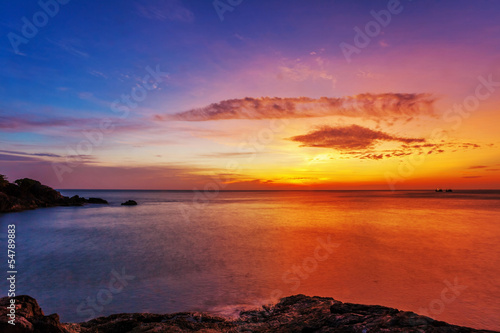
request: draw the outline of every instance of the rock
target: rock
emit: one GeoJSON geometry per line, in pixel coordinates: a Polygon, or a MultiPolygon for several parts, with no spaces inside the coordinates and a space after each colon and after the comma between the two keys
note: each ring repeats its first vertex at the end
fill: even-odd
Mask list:
{"type": "Polygon", "coordinates": [[[7,326],[6,308],[9,299],[7,297],[0,299],[0,332],[36,332],[97,333],[168,332],[309,332],[401,332],[486,333],[495,331],[480,330],[452,325],[410,312],[400,311],[389,307],[343,303],[332,298],[297,295],[281,299],[279,303],[257,310],[241,312],[239,317],[231,319],[205,313],[189,312],[166,314],[137,313],[133,314],[117,314],[106,317],[101,317],[82,323],[60,323],[57,314],[45,316],[35,300],[28,296],[19,296],[16,317],[16,331],[12,330],[12,325],[7,326]]]}
{"type": "Polygon", "coordinates": [[[133,200],[129,200],[123,203],[120,204],[122,205],[130,206],[137,205],[137,202],[133,200]]]}
{"type": "Polygon", "coordinates": [[[9,317],[6,316],[10,310],[6,308],[10,305],[10,298],[6,297],[0,299],[0,332],[7,333],[31,333],[68,333],[69,331],[65,329],[63,324],[60,323],[58,314],[54,314],[45,316],[42,310],[35,299],[29,296],[24,295],[15,297],[16,301],[15,308],[15,325],[8,324],[9,317]]]}
{"type": "Polygon", "coordinates": [[[108,201],[105,200],[100,198],[89,198],[88,201],[88,203],[95,204],[108,204],[108,201]]]}
{"type": "Polygon", "coordinates": [[[60,205],[63,206],[83,206],[87,201],[86,199],[77,195],[76,195],[69,198],[66,198],[60,201],[60,205]]]}
{"type": "Polygon", "coordinates": [[[57,191],[34,180],[27,178],[16,180],[13,184],[6,181],[4,176],[0,174],[0,213],[20,211],[30,209],[34,209],[42,207],[65,206],[82,206],[88,203],[92,203],[107,204],[107,201],[99,198],[94,198],[86,199],[77,195],[70,198],[63,196],[57,191]]]}

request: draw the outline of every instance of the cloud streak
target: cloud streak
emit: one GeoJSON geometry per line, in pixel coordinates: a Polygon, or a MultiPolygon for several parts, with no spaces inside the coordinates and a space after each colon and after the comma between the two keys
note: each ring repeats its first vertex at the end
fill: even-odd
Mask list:
{"type": "Polygon", "coordinates": [[[60,155],[49,153],[29,153],[17,151],[1,150],[0,149],[0,153],[10,154],[15,155],[29,156],[44,157],[61,157],[60,155]]]}
{"type": "Polygon", "coordinates": [[[40,116],[19,116],[3,115],[0,112],[0,131],[10,133],[30,132],[33,133],[46,133],[51,129],[53,134],[58,131],[66,137],[82,137],[81,131],[98,131],[100,124],[103,120],[108,120],[113,128],[113,133],[127,133],[154,128],[156,124],[150,121],[139,118],[122,119],[118,117],[86,118],[79,118],[59,117],[59,118],[40,116]]]}
{"type": "Polygon", "coordinates": [[[172,21],[184,22],[189,23],[194,21],[194,15],[192,11],[183,6],[181,2],[177,0],[154,0],[156,1],[142,2],[137,2],[137,10],[139,15],[145,18],[154,20],[167,21],[165,20],[172,21]]]}
{"type": "Polygon", "coordinates": [[[37,128],[57,127],[61,127],[68,126],[76,122],[75,120],[65,119],[46,119],[48,118],[40,119],[36,119],[36,117],[29,117],[7,116],[2,116],[0,113],[0,130],[8,132],[14,132],[30,130],[37,128]]]}
{"type": "Polygon", "coordinates": [[[269,97],[234,99],[222,101],[202,108],[193,109],[171,115],[156,115],[155,120],[202,121],[237,119],[268,119],[291,118],[305,118],[335,116],[358,117],[378,120],[382,119],[391,120],[402,118],[409,120],[417,116],[434,116],[434,105],[436,98],[429,94],[406,94],[386,93],[384,94],[363,94],[338,98],[323,97],[316,99],[304,97],[292,98],[269,97]]]}

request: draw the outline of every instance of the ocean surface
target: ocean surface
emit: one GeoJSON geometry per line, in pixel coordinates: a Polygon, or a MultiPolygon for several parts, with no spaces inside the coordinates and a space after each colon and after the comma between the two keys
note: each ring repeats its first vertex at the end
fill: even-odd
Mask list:
{"type": "MultiPolygon", "coordinates": [[[[27,294],[36,298],[46,314],[57,312],[65,322],[81,322],[93,317],[125,312],[147,312],[210,311],[227,315],[275,301],[280,297],[300,293],[312,296],[328,296],[344,302],[382,305],[424,314],[450,323],[484,329],[500,330],[500,191],[461,191],[450,193],[436,193],[432,191],[266,191],[210,193],[208,199],[201,193],[177,191],[115,191],[61,190],[67,196],[101,197],[109,201],[110,205],[88,205],[84,207],[57,207],[0,215],[1,247],[7,249],[7,224],[16,224],[17,294],[27,294]],[[129,199],[135,200],[140,204],[129,208],[119,204],[129,199]]],[[[7,282],[2,278],[1,295],[7,295],[7,282]]]]}

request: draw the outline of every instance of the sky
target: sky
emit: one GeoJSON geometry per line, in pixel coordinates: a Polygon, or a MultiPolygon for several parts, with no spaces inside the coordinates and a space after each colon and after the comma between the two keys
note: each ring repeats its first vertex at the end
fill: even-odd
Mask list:
{"type": "Polygon", "coordinates": [[[211,191],[224,190],[353,190],[374,189],[389,190],[446,188],[463,189],[500,189],[500,121],[500,2],[492,0],[462,1],[397,0],[377,1],[291,0],[287,1],[209,0],[88,0],[8,1],[2,4],[0,58],[0,173],[12,180],[28,177],[58,189],[158,189],[211,191]]]}

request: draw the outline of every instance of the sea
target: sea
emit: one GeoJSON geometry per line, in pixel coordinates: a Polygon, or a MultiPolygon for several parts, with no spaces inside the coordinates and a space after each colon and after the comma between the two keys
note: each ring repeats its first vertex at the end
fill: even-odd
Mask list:
{"type": "MultiPolygon", "coordinates": [[[[88,190],[60,190],[66,196],[100,197],[109,201],[109,205],[88,205],[81,207],[55,207],[0,215],[2,266],[7,276],[7,227],[15,223],[16,237],[16,293],[35,297],[46,314],[59,313],[62,322],[78,322],[115,313],[205,311],[227,316],[275,302],[281,297],[298,294],[328,297],[344,302],[381,305],[414,312],[454,324],[481,329],[500,330],[500,191],[455,191],[447,194],[430,191],[223,191],[219,192],[88,190]],[[119,204],[130,199],[137,201],[138,206],[123,206],[119,204]]],[[[8,283],[3,277],[0,295],[7,296],[8,283]]]]}

